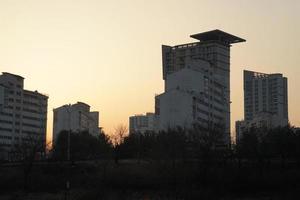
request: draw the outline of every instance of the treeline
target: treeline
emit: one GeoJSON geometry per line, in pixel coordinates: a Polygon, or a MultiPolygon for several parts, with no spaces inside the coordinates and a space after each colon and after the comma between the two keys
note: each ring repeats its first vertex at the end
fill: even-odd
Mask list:
{"type": "Polygon", "coordinates": [[[106,159],[110,158],[113,151],[113,146],[108,136],[102,132],[97,136],[94,136],[85,131],[77,133],[77,132],[62,131],[59,135],[54,145],[53,144],[52,155],[49,157],[54,160],[70,160],[74,161],[78,160],[99,159],[106,159]]]}
{"type": "Polygon", "coordinates": [[[73,133],[75,132],[62,131],[59,135],[53,148],[51,157],[55,160],[73,160],[100,159],[114,159],[117,163],[119,159],[153,160],[184,160],[192,158],[193,159],[201,159],[210,157],[217,153],[226,153],[230,147],[227,139],[227,144],[224,140],[224,135],[219,131],[199,128],[191,130],[186,130],[179,127],[175,129],[170,129],[166,131],[155,132],[151,132],[128,134],[125,133],[126,129],[122,127],[116,130],[116,134],[110,137],[102,132],[96,137],[91,135],[87,132],[73,133]]]}
{"type": "Polygon", "coordinates": [[[219,161],[218,162],[236,161],[240,164],[245,161],[258,162],[278,160],[285,164],[286,160],[292,160],[300,163],[300,131],[290,126],[287,127],[277,128],[269,130],[263,128],[259,129],[254,128],[244,133],[240,140],[237,144],[230,143],[229,136],[225,135],[219,128],[207,129],[199,127],[189,130],[183,129],[179,127],[175,129],[170,129],[166,131],[155,132],[135,133],[127,135],[123,132],[114,137],[110,138],[102,132],[99,136],[95,137],[86,132],[78,133],[70,133],[70,140],[68,144],[69,132],[61,132],[53,149],[53,159],[64,160],[68,159],[68,152],[70,155],[70,159],[74,160],[91,159],[114,159],[117,164],[120,159],[133,159],[139,161],[143,160],[152,161],[182,161],[195,160],[209,162],[219,161]]]}
{"type": "MultiPolygon", "coordinates": [[[[133,189],[140,188],[163,188],[167,190],[178,190],[189,191],[191,186],[193,190],[210,191],[217,191],[219,195],[228,194],[238,192],[252,194],[253,191],[290,192],[294,193],[299,186],[300,174],[300,131],[289,126],[270,130],[264,129],[252,129],[244,133],[237,145],[230,143],[229,136],[224,134],[221,128],[207,129],[200,127],[188,130],[180,128],[157,132],[134,133],[128,135],[124,134],[124,129],[118,131],[114,137],[109,138],[104,135],[96,138],[85,133],[75,134],[70,137],[71,159],[90,159],[105,160],[105,162],[98,162],[101,170],[100,180],[104,187],[133,189]],[[88,142],[91,138],[95,142],[88,142]],[[80,145],[75,148],[75,144],[80,145]]],[[[53,158],[66,159],[67,133],[63,133],[59,138],[57,144],[54,148],[53,158]]],[[[216,195],[211,193],[208,195],[216,195]]]]}
{"type": "Polygon", "coordinates": [[[282,191],[295,193],[300,186],[300,131],[293,128],[289,126],[270,130],[262,129],[252,129],[245,133],[237,144],[231,144],[228,136],[223,133],[221,128],[207,129],[200,127],[188,130],[179,128],[162,131],[157,133],[153,132],[137,133],[127,135],[127,130],[123,127],[116,130],[115,135],[109,137],[102,132],[97,137],[85,132],[76,133],[65,131],[60,133],[53,147],[49,162],[33,162],[33,157],[24,157],[23,164],[7,165],[2,167],[0,186],[6,190],[16,190],[23,186],[26,191],[48,191],[50,187],[54,191],[64,191],[67,179],[71,184],[72,190],[81,189],[106,192],[110,190],[115,191],[129,190],[134,191],[161,190],[175,194],[188,199],[199,199],[198,197],[205,199],[212,196],[230,195],[236,192],[251,194],[255,191],[272,192],[282,191]],[[19,179],[22,174],[24,178],[19,179]]]}
{"type": "Polygon", "coordinates": [[[250,161],[267,162],[269,163],[272,160],[280,160],[283,168],[287,160],[292,161],[296,161],[300,167],[300,130],[290,126],[285,127],[280,127],[273,129],[269,130],[261,128],[262,129],[253,128],[244,133],[242,137],[234,147],[235,156],[239,161],[242,159],[246,159],[250,161]]]}
{"type": "Polygon", "coordinates": [[[168,160],[188,160],[195,159],[206,162],[211,161],[226,162],[229,160],[236,161],[240,164],[245,161],[254,162],[269,162],[273,160],[281,161],[284,166],[287,160],[298,162],[300,167],[300,130],[297,130],[290,126],[286,127],[280,127],[272,129],[257,128],[253,128],[244,133],[242,138],[235,144],[229,142],[226,135],[219,130],[215,129],[208,130],[201,128],[196,128],[192,130],[186,130],[179,128],[157,133],[149,132],[142,134],[138,133],[130,135],[124,138],[124,142],[120,146],[120,157],[123,158],[146,159],[155,160],[163,159],[168,160]]]}

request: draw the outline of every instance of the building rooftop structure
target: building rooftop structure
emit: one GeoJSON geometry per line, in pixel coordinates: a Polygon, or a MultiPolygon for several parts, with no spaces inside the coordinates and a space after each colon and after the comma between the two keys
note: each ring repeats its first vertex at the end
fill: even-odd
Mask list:
{"type": "Polygon", "coordinates": [[[14,74],[7,72],[2,72],[2,75],[8,75],[16,77],[22,79],[23,79],[25,78],[19,75],[14,74]]]}
{"type": "Polygon", "coordinates": [[[234,43],[245,42],[246,40],[239,37],[233,35],[217,29],[215,30],[209,31],[201,33],[191,35],[190,37],[201,41],[203,42],[206,41],[221,41],[230,44],[234,43]]]}

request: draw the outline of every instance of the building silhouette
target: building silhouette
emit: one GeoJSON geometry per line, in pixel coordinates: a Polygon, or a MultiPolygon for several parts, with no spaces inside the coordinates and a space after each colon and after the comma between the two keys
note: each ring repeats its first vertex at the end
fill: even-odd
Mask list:
{"type": "Polygon", "coordinates": [[[149,113],[149,112],[145,114],[147,115],[138,115],[130,116],[129,119],[129,132],[132,133],[142,133],[142,134],[146,132],[147,131],[154,131],[155,129],[155,114],[153,113],[149,113]]]}
{"type": "Polygon", "coordinates": [[[155,111],[157,122],[157,130],[163,130],[179,126],[185,128],[191,128],[195,123],[204,127],[209,127],[222,126],[226,133],[229,140],[230,128],[230,48],[232,44],[246,41],[243,39],[220,30],[215,30],[193,35],[190,36],[199,41],[191,43],[173,46],[162,45],[163,78],[165,82],[165,92],[155,97],[155,111]]]}
{"type": "Polygon", "coordinates": [[[273,74],[269,74],[251,71],[244,70],[244,120],[236,122],[236,136],[237,142],[242,137],[242,133],[252,127],[261,128],[266,128],[268,129],[278,127],[282,127],[288,125],[288,97],[287,82],[287,78],[281,74],[277,73],[273,74]]]}
{"type": "Polygon", "coordinates": [[[18,75],[13,74],[4,72],[0,76],[0,148],[4,149],[4,157],[8,159],[8,153],[12,153],[15,149],[16,145],[20,144],[29,140],[37,140],[41,143],[41,147],[40,151],[45,151],[46,139],[47,110],[48,96],[35,91],[24,90],[24,78],[18,75]]]}
{"type": "Polygon", "coordinates": [[[90,110],[90,106],[88,104],[81,102],[77,102],[77,103],[72,105],[70,104],[66,105],[53,109],[53,144],[55,144],[56,139],[60,132],[64,130],[67,131],[77,132],[88,131],[91,135],[96,136],[100,135],[99,118],[99,112],[95,111],[91,112],[90,110]]]}

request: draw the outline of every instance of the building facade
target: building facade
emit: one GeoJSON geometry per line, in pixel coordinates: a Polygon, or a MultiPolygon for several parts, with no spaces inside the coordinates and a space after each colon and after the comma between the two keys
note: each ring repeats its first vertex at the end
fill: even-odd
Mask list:
{"type": "Polygon", "coordinates": [[[142,134],[148,131],[154,131],[155,129],[155,114],[153,113],[146,113],[146,115],[138,115],[130,116],[129,119],[129,130],[130,134],[135,133],[142,133],[142,134]]]}
{"type": "Polygon", "coordinates": [[[157,118],[158,130],[164,130],[178,126],[185,128],[189,128],[194,124],[198,124],[205,127],[222,126],[229,138],[230,130],[230,48],[233,43],[245,42],[245,40],[219,30],[212,31],[191,35],[192,38],[200,41],[193,43],[172,46],[162,45],[163,75],[165,82],[165,92],[155,97],[155,113],[157,118]]]}
{"type": "Polygon", "coordinates": [[[57,137],[61,131],[67,131],[71,130],[73,132],[77,132],[88,131],[91,135],[96,136],[100,135],[99,118],[99,112],[92,112],[90,111],[90,107],[89,105],[82,102],[76,102],[78,103],[72,105],[70,104],[62,106],[53,110],[53,143],[54,145],[57,138],[57,137]]]}
{"type": "Polygon", "coordinates": [[[24,78],[20,76],[4,72],[0,77],[0,147],[4,153],[3,156],[7,158],[7,153],[13,152],[16,145],[27,141],[28,140],[39,140],[42,147],[40,151],[45,152],[46,138],[47,109],[48,96],[35,91],[24,90],[24,78]]]}
{"type": "Polygon", "coordinates": [[[251,71],[244,70],[244,120],[236,122],[236,130],[237,140],[241,139],[241,134],[245,131],[252,127],[261,128],[263,127],[269,129],[271,128],[287,126],[289,121],[288,120],[288,99],[287,78],[281,74],[277,73],[273,74],[269,74],[251,71]]]}

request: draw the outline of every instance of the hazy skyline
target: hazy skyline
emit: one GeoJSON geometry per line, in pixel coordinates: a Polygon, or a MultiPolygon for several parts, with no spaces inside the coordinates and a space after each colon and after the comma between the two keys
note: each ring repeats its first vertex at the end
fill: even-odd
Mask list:
{"type": "Polygon", "coordinates": [[[243,69],[269,73],[281,73],[288,78],[289,112],[290,122],[294,125],[300,126],[300,108],[298,104],[300,97],[298,90],[300,83],[298,76],[300,72],[299,63],[300,42],[298,38],[300,34],[300,2],[296,0],[284,1],[220,1],[209,1],[189,0],[185,1],[167,0],[162,2],[157,0],[147,1],[118,1],[82,0],[78,1],[64,0],[45,1],[31,0],[0,0],[0,72],[8,72],[20,75],[25,78],[25,89],[36,90],[49,95],[48,108],[48,138],[52,137],[53,108],[66,104],[81,101],[89,104],[92,110],[100,111],[100,123],[106,133],[112,133],[115,126],[121,123],[128,125],[128,119],[130,115],[154,111],[154,95],[163,91],[161,44],[172,45],[182,44],[196,41],[188,35],[215,29],[220,29],[224,31],[246,39],[245,43],[233,45],[231,49],[231,115],[232,133],[234,130],[234,122],[243,118],[243,69]]]}

